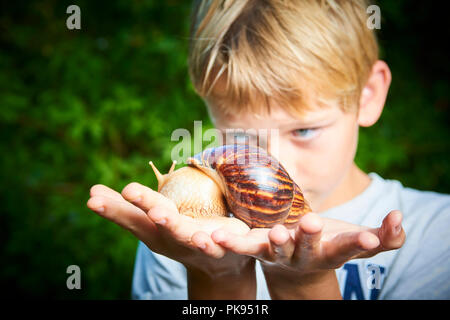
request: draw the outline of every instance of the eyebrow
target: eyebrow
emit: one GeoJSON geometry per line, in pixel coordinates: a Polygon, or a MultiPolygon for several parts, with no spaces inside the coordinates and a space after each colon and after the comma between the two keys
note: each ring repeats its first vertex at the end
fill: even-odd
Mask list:
{"type": "Polygon", "coordinates": [[[326,116],[321,116],[323,117],[318,117],[315,119],[309,119],[303,120],[299,119],[294,121],[285,122],[281,124],[280,123],[280,128],[301,127],[311,127],[322,126],[331,123],[335,121],[335,118],[330,118],[326,116]]]}
{"type": "MultiPolygon", "coordinates": [[[[307,114],[303,119],[294,117],[283,120],[273,119],[273,122],[279,123],[277,127],[279,129],[307,128],[312,127],[318,127],[330,124],[336,121],[336,116],[329,117],[329,113],[323,113],[318,116],[312,118],[307,114]]],[[[221,121],[226,127],[226,129],[235,130],[245,130],[245,123],[238,120],[234,121],[229,119],[221,121]]],[[[270,129],[271,128],[265,128],[270,129]]]]}

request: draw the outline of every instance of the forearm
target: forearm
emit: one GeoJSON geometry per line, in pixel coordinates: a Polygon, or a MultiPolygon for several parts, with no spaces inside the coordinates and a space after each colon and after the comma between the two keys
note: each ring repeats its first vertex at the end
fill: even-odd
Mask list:
{"type": "Polygon", "coordinates": [[[291,300],[338,300],[342,299],[335,271],[331,270],[323,271],[302,275],[292,272],[277,271],[265,269],[264,272],[270,295],[272,299],[291,300]]]}
{"type": "Polygon", "coordinates": [[[212,276],[195,269],[187,268],[188,292],[189,299],[198,300],[210,299],[215,300],[252,300],[256,299],[256,275],[253,261],[238,273],[234,273],[218,276],[212,276]]]}

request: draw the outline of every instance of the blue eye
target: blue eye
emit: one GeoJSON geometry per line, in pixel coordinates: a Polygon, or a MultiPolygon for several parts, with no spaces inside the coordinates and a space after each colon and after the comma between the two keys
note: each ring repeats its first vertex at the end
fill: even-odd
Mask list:
{"type": "Polygon", "coordinates": [[[302,140],[307,140],[311,139],[317,135],[318,129],[310,128],[306,129],[298,129],[293,131],[294,136],[302,140]]]}

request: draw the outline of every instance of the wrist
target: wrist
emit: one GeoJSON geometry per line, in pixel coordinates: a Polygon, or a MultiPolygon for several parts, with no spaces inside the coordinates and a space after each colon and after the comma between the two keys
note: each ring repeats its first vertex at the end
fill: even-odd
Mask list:
{"type": "Polygon", "coordinates": [[[252,260],[237,272],[232,270],[229,272],[220,272],[216,273],[212,272],[206,272],[197,268],[187,267],[188,293],[189,299],[244,299],[251,300],[256,298],[256,276],[254,260],[252,260]]]}
{"type": "Polygon", "coordinates": [[[334,269],[317,271],[305,273],[289,270],[277,268],[279,269],[272,268],[263,268],[265,277],[272,299],[308,299],[306,300],[319,299],[323,300],[328,299],[342,299],[335,271],[334,269]]]}

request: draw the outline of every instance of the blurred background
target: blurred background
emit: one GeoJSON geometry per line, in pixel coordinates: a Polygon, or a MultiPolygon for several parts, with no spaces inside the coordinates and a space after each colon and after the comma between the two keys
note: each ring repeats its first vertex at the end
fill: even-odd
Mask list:
{"type": "MultiPolygon", "coordinates": [[[[184,127],[192,132],[195,120],[203,120],[203,130],[211,128],[204,105],[194,92],[187,73],[187,59],[190,1],[183,0],[153,1],[76,1],[45,0],[2,2],[0,9],[0,197],[0,286],[8,297],[72,299],[129,299],[137,241],[132,235],[86,209],[90,186],[97,183],[105,184],[119,191],[132,180],[156,188],[156,179],[147,164],[152,159],[164,173],[169,168],[171,148],[177,143],[169,141],[172,130],[184,127]],[[81,290],[68,290],[66,286],[66,268],[73,263],[81,268],[81,290]],[[81,9],[81,30],[66,29],[67,7],[76,3],[81,9]]],[[[449,67],[448,52],[444,47],[450,38],[445,11],[431,1],[386,0],[376,2],[381,8],[381,29],[378,33],[382,57],[391,66],[393,82],[382,118],[374,127],[361,129],[357,162],[366,172],[375,171],[385,178],[400,180],[404,185],[420,189],[450,193],[449,67]]]]}

